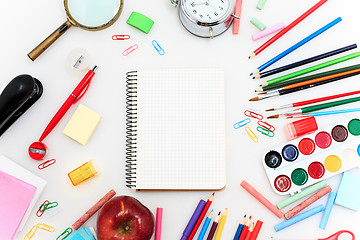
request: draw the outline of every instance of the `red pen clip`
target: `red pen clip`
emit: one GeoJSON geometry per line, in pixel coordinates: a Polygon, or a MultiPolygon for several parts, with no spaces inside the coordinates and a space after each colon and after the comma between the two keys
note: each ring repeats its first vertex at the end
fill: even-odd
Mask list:
{"type": "MultiPolygon", "coordinates": [[[[86,87],[82,93],[78,96],[74,96],[76,97],[76,100],[72,103],[74,104],[76,103],[81,99],[88,89],[90,84],[92,80],[92,78],[91,78],[88,83],[86,87]]],[[[95,70],[96,72],[97,66],[96,66],[92,69],[92,73],[89,71],[88,75],[89,74],[94,74],[95,70]]]]}
{"type": "Polygon", "coordinates": [[[113,35],[112,38],[112,40],[126,40],[130,39],[130,36],[128,35],[113,35]]]}

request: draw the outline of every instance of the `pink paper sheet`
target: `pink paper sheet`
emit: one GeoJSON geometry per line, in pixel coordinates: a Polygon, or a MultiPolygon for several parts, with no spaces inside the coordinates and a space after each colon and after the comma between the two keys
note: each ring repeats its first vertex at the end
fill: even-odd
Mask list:
{"type": "Polygon", "coordinates": [[[1,171],[0,172],[0,239],[6,240],[10,240],[14,239],[18,231],[21,222],[34,196],[36,191],[36,187],[1,171]]]}

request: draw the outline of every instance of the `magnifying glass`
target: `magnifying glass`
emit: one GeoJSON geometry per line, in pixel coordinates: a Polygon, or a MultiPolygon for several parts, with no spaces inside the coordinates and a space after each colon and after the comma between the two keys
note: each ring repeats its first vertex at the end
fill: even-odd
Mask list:
{"type": "Polygon", "coordinates": [[[63,24],[28,54],[29,59],[34,60],[38,57],[53,43],[72,26],[80,27],[80,28],[91,31],[95,31],[104,29],[112,25],[119,17],[122,11],[123,7],[123,0],[64,0],[64,5],[67,17],[67,21],[63,24]]]}

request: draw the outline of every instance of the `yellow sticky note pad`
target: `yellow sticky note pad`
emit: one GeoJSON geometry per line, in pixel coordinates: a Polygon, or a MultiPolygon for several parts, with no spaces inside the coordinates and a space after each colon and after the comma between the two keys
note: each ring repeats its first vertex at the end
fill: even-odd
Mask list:
{"type": "Polygon", "coordinates": [[[95,130],[102,117],[102,116],[81,104],[80,104],[66,126],[63,132],[66,135],[75,140],[83,145],[86,145],[91,136],[95,130]]]}

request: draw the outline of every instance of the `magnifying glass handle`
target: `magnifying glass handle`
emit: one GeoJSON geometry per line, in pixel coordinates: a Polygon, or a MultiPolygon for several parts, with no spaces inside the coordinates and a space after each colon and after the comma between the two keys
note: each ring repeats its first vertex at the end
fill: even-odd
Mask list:
{"type": "Polygon", "coordinates": [[[36,47],[28,54],[28,57],[33,61],[38,57],[53,43],[64,33],[69,29],[72,25],[69,20],[68,20],[57,29],[42,42],[36,47]]]}

